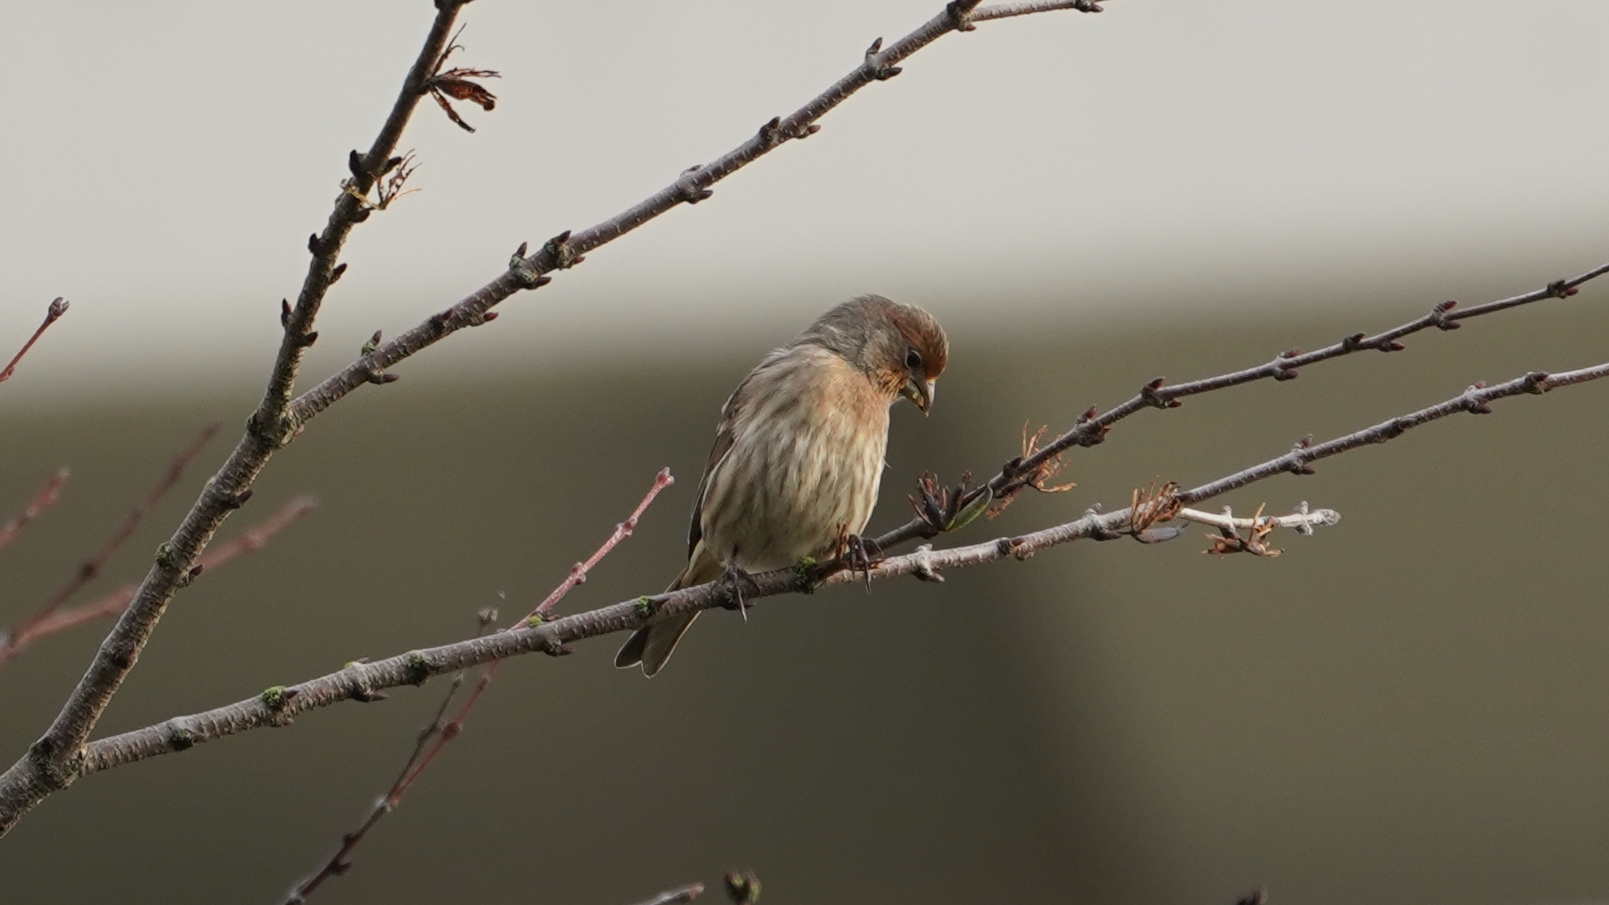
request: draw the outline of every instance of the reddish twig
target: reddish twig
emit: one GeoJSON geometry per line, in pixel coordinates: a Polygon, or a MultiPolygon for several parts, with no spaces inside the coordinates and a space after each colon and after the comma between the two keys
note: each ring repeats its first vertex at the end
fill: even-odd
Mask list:
{"type": "MultiPolygon", "coordinates": [[[[419,735],[415,748],[386,794],[380,798],[360,826],[343,837],[341,846],[315,873],[296,887],[285,900],[285,905],[302,903],[329,878],[342,875],[351,868],[350,855],[375,825],[396,807],[419,777],[434,761],[442,749],[460,734],[465,720],[494,678],[501,661],[492,661],[482,670],[474,687],[450,720],[442,720],[468,673],[461,669],[454,678],[432,721],[419,735]]],[[[526,617],[510,626],[508,630],[542,622],[542,616],[571,590],[585,581],[588,571],[631,535],[641,516],[662,490],[675,482],[666,467],[656,475],[650,489],[625,521],[617,524],[609,537],[588,559],[575,565],[563,581],[526,617]]],[[[480,628],[475,637],[481,638],[497,618],[495,609],[480,613],[480,628]]],[[[384,695],[369,690],[357,696],[367,701],[383,699],[384,695]]],[[[554,654],[568,651],[556,648],[554,654]]]]}
{"type": "MultiPolygon", "coordinates": [[[[0,633],[0,667],[38,639],[100,619],[117,615],[129,604],[138,588],[137,583],[128,583],[89,603],[60,608],[40,618],[33,618],[19,626],[14,633],[0,633]]],[[[313,497],[299,496],[288,503],[272,516],[249,529],[228,543],[211,549],[198,560],[193,573],[198,576],[202,570],[215,569],[242,555],[258,551],[277,533],[316,507],[317,501],[313,497]]]]}
{"type": "Polygon", "coordinates": [[[49,304],[44,320],[6,366],[0,373],[0,383],[10,379],[20,361],[50,326],[63,316],[69,308],[69,304],[64,298],[58,297],[49,304]]]}
{"type": "Polygon", "coordinates": [[[668,468],[664,468],[656,476],[650,489],[627,519],[617,525],[611,535],[586,561],[574,564],[568,576],[526,618],[543,616],[574,587],[585,582],[589,571],[622,541],[631,536],[641,516],[659,493],[673,484],[674,480],[668,468]]]}
{"type": "Polygon", "coordinates": [[[64,467],[57,471],[20,513],[0,528],[0,548],[5,547],[36,517],[55,503],[59,497],[61,489],[69,476],[69,471],[64,467]]]}
{"type": "Polygon", "coordinates": [[[210,549],[197,560],[204,569],[214,569],[242,555],[257,552],[275,535],[296,520],[317,508],[318,502],[316,498],[306,495],[301,495],[292,499],[273,515],[248,529],[224,546],[210,549]]]}
{"type": "Polygon", "coordinates": [[[99,575],[105,564],[128,539],[147,514],[177,482],[189,464],[220,427],[220,422],[215,421],[206,425],[196,440],[175,456],[161,480],[129,513],[122,523],[101,548],[80,563],[73,576],[31,614],[12,628],[0,634],[0,662],[8,659],[17,639],[36,635],[36,625],[46,620],[70,598],[99,575]]]}
{"type": "MultiPolygon", "coordinates": [[[[444,724],[439,723],[439,713],[435,732],[420,745],[420,750],[405,768],[397,783],[384,800],[388,809],[394,807],[435,759],[447,743],[458,737],[469,714],[494,679],[500,660],[489,664],[482,670],[475,686],[452,718],[444,724]]],[[[456,677],[454,687],[443,701],[443,713],[453,693],[462,680],[456,677]]]]}

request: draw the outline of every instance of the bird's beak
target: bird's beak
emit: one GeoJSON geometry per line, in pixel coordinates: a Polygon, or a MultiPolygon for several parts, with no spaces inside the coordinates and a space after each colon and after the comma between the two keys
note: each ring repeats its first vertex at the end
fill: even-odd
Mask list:
{"type": "Polygon", "coordinates": [[[935,397],[937,383],[933,380],[920,381],[915,378],[909,378],[902,389],[902,394],[921,410],[925,414],[929,414],[935,397]]]}

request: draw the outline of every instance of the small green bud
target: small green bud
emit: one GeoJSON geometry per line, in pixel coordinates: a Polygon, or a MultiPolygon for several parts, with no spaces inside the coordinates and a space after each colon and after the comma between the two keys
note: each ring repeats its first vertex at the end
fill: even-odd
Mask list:
{"type": "Polygon", "coordinates": [[[813,593],[816,587],[813,574],[814,568],[817,564],[815,558],[807,555],[801,558],[793,567],[795,582],[797,589],[804,593],[813,593]]]}
{"type": "Polygon", "coordinates": [[[177,568],[177,562],[174,546],[167,542],[163,542],[157,547],[155,555],[155,559],[157,563],[165,568],[177,568]]]}
{"type": "Polygon", "coordinates": [[[175,727],[170,735],[169,743],[173,751],[184,751],[194,746],[195,742],[194,732],[182,727],[175,727]]]}
{"type": "Polygon", "coordinates": [[[726,874],[724,878],[725,889],[731,901],[737,905],[754,905],[758,902],[761,888],[760,882],[755,874],[751,870],[740,873],[735,871],[726,874]]]}
{"type": "Polygon", "coordinates": [[[420,652],[414,651],[406,655],[405,662],[410,674],[408,680],[411,684],[421,685],[430,678],[428,659],[420,652]]]}

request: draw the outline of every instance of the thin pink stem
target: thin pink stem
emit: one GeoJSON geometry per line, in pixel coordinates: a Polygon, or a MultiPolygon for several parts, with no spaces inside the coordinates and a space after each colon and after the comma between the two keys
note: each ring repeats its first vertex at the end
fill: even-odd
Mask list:
{"type": "Polygon", "coordinates": [[[59,497],[61,489],[69,476],[69,471],[65,467],[58,470],[19,514],[0,528],[0,549],[10,543],[31,521],[56,502],[59,497]]]}
{"type": "Polygon", "coordinates": [[[66,313],[70,305],[64,298],[58,297],[49,304],[46,315],[42,323],[12,359],[0,373],[0,383],[8,380],[13,374],[18,364],[51,325],[66,313]]]}
{"type": "Polygon", "coordinates": [[[622,541],[631,536],[641,516],[661,491],[673,484],[674,480],[667,467],[656,475],[653,485],[627,520],[617,524],[612,534],[588,559],[573,566],[569,575],[526,618],[545,614],[572,589],[585,581],[590,570],[622,541]]]}
{"type": "MultiPolygon", "coordinates": [[[[37,614],[19,626],[14,633],[0,634],[0,666],[37,640],[102,618],[114,616],[122,612],[136,592],[138,585],[130,582],[88,603],[70,607],[63,607],[42,615],[37,614]]],[[[214,569],[242,555],[258,551],[277,533],[316,507],[316,500],[305,495],[292,500],[273,515],[223,546],[211,549],[196,562],[202,569],[214,569]]]]}

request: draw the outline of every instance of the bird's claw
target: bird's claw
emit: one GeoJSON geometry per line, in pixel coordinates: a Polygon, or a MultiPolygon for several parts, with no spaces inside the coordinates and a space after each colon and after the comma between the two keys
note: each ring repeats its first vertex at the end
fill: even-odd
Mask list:
{"type": "Polygon", "coordinates": [[[870,591],[872,569],[881,561],[881,551],[873,540],[854,534],[844,533],[839,540],[837,558],[844,568],[848,569],[852,574],[858,572],[863,574],[868,592],[870,591]]]}
{"type": "Polygon", "coordinates": [[[734,562],[728,561],[724,567],[720,582],[728,589],[727,602],[724,607],[741,613],[746,622],[746,612],[748,605],[744,597],[744,584],[753,590],[758,588],[752,576],[734,562]]]}

